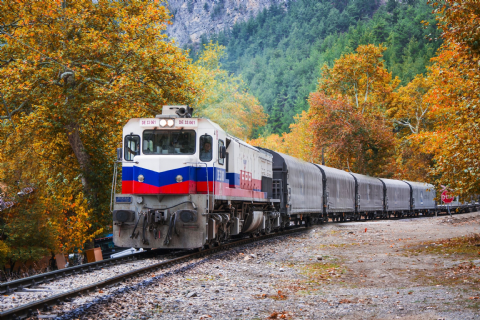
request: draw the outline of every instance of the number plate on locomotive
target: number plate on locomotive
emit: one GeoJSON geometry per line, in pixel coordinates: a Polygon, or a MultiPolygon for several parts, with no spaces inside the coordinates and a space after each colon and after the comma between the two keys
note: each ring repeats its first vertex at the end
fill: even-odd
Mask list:
{"type": "Polygon", "coordinates": [[[132,197],[115,197],[115,202],[118,203],[131,203],[132,201],[132,197]]]}

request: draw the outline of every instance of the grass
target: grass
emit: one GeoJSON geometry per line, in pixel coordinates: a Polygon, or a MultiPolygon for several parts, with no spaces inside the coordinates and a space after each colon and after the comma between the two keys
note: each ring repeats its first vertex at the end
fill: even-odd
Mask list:
{"type": "Polygon", "coordinates": [[[338,277],[346,272],[346,269],[342,267],[337,263],[327,262],[317,262],[308,264],[302,266],[302,273],[308,276],[312,281],[317,282],[323,281],[338,277]]]}
{"type": "Polygon", "coordinates": [[[433,241],[423,243],[415,248],[406,251],[415,255],[424,254],[448,255],[460,258],[473,260],[476,259],[480,259],[480,234],[475,233],[462,237],[433,241]]]}
{"type": "Polygon", "coordinates": [[[476,289],[480,283],[480,268],[471,263],[463,263],[451,268],[443,269],[439,269],[428,271],[418,271],[414,281],[419,281],[424,282],[430,285],[438,285],[451,287],[466,286],[471,286],[476,289]]]}
{"type": "MultiPolygon", "coordinates": [[[[461,287],[468,288],[470,293],[472,289],[477,290],[480,283],[480,267],[471,262],[480,258],[480,234],[473,233],[466,236],[449,239],[426,242],[406,251],[416,255],[425,254],[447,256],[453,260],[468,260],[465,262],[461,262],[449,268],[435,267],[430,270],[416,271],[415,281],[424,283],[430,285],[438,285],[459,288],[461,287]]],[[[469,304],[471,308],[478,308],[479,303],[475,302],[469,304]]]]}

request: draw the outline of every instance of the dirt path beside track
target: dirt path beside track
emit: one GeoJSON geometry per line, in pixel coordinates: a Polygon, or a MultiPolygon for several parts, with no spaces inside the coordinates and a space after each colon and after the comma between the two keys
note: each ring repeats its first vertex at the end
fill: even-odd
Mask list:
{"type": "Polygon", "coordinates": [[[394,319],[480,319],[480,237],[470,237],[468,241],[446,241],[448,239],[480,233],[480,212],[450,217],[446,216],[396,220],[382,220],[341,223],[331,223],[314,227],[305,233],[239,249],[224,259],[210,261],[180,275],[176,275],[90,313],[88,318],[149,319],[394,319]]]}

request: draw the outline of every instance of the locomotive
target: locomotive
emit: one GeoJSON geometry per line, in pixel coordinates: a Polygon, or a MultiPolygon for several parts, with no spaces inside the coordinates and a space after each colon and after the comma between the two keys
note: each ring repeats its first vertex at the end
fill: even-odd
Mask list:
{"type": "Polygon", "coordinates": [[[239,139],[228,134],[218,125],[208,119],[192,117],[193,110],[187,106],[164,106],[162,113],[154,118],[142,118],[130,119],[123,129],[123,148],[117,149],[118,163],[122,163],[121,194],[116,194],[116,172],[112,190],[113,238],[115,245],[122,247],[184,249],[192,249],[215,245],[237,236],[274,232],[294,224],[307,226],[331,220],[339,221],[423,215],[432,214],[437,210],[434,185],[425,183],[375,178],[304,161],[264,148],[254,147],[239,139]]]}

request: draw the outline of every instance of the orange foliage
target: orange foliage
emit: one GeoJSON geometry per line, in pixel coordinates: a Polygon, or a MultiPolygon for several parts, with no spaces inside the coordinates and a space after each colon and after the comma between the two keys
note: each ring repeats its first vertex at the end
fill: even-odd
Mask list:
{"type": "Polygon", "coordinates": [[[471,54],[465,58],[465,51],[455,44],[448,44],[443,47],[430,70],[430,75],[433,86],[431,90],[427,92],[425,98],[433,107],[429,116],[434,122],[432,130],[419,135],[416,140],[425,139],[425,149],[434,154],[435,165],[432,172],[437,178],[436,183],[446,185],[458,194],[465,195],[480,194],[480,188],[480,106],[480,64],[465,63],[472,58],[471,54]]]}
{"type": "Polygon", "coordinates": [[[400,149],[401,153],[397,159],[402,177],[419,177],[424,174],[424,179],[434,182],[438,185],[446,185],[457,194],[466,196],[480,193],[480,131],[478,119],[480,118],[480,59],[480,31],[477,26],[480,16],[480,2],[464,0],[457,1],[447,0],[443,3],[433,3],[445,43],[439,51],[438,56],[432,59],[433,63],[425,77],[418,76],[407,86],[399,90],[396,101],[397,106],[388,111],[399,124],[409,128],[411,133],[402,135],[404,145],[400,149]],[[413,154],[411,158],[405,161],[404,154],[413,154]]]}
{"type": "Polygon", "coordinates": [[[328,150],[326,164],[337,168],[365,174],[374,175],[383,173],[383,168],[388,164],[394,144],[393,133],[386,123],[382,113],[378,112],[363,113],[358,111],[353,104],[342,98],[333,99],[322,93],[317,92],[311,94],[309,100],[312,119],[310,123],[314,138],[317,154],[324,146],[328,150]]]}

